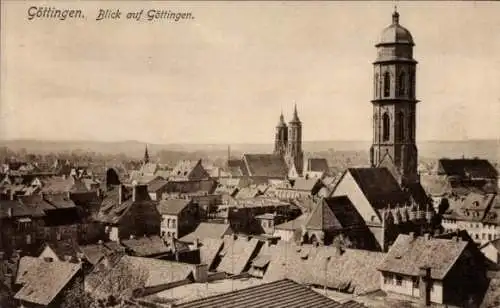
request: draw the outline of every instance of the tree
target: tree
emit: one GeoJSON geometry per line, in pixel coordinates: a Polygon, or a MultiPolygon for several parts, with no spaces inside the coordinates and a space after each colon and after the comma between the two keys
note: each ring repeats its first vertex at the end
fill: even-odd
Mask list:
{"type": "Polygon", "coordinates": [[[147,270],[140,266],[131,263],[127,257],[122,257],[116,264],[109,269],[96,273],[95,279],[100,282],[97,288],[100,294],[106,295],[106,297],[101,299],[101,304],[104,304],[104,307],[113,307],[117,305],[125,299],[131,296],[135,290],[140,289],[144,287],[148,276],[147,270]]]}

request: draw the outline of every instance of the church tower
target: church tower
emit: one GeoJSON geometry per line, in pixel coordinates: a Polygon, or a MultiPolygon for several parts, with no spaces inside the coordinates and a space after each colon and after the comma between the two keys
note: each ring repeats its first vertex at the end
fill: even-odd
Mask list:
{"type": "Polygon", "coordinates": [[[145,164],[149,163],[149,155],[147,145],[145,146],[145,150],[143,162],[145,164]]]}
{"type": "Polygon", "coordinates": [[[302,124],[298,116],[297,107],[295,104],[294,109],[293,117],[288,126],[288,143],[286,157],[286,161],[289,168],[295,167],[298,176],[302,176],[303,163],[302,140],[302,124]]]}
{"type": "Polygon", "coordinates": [[[376,46],[378,54],[374,66],[373,122],[373,141],[370,151],[370,158],[372,167],[387,167],[402,186],[418,182],[417,164],[416,129],[416,109],[417,101],[415,91],[415,75],[417,62],[413,58],[413,49],[414,43],[411,33],[399,23],[399,14],[396,10],[392,16],[392,24],[383,30],[380,40],[376,46]]]}
{"type": "Polygon", "coordinates": [[[286,123],[285,124],[283,113],[281,113],[278,124],[276,127],[275,143],[274,150],[274,154],[282,156],[285,156],[288,140],[288,129],[286,123]]]}

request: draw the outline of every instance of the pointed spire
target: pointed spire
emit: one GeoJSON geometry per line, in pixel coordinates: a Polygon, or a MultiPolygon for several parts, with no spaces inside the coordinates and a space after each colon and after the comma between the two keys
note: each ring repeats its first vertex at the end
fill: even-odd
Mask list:
{"type": "Polygon", "coordinates": [[[286,125],[284,118],[284,117],[282,110],[279,118],[279,121],[277,127],[285,127],[286,125]]]}
{"type": "Polygon", "coordinates": [[[297,105],[295,102],[294,106],[294,110],[293,117],[291,121],[292,122],[296,122],[294,123],[300,122],[298,115],[297,109],[297,105]]]}
{"type": "Polygon", "coordinates": [[[147,145],[145,146],[144,161],[145,165],[147,163],[149,163],[149,157],[147,145]]]}
{"type": "Polygon", "coordinates": [[[397,5],[395,5],[393,14],[392,15],[392,23],[395,24],[399,24],[399,14],[397,10],[397,5]]]}

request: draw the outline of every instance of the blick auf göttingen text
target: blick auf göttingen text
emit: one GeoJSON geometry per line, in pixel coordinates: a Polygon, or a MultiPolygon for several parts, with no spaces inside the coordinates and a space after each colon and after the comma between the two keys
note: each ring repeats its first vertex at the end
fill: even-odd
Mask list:
{"type": "MultiPolygon", "coordinates": [[[[147,21],[164,20],[177,22],[183,20],[190,20],[195,18],[191,12],[183,12],[159,9],[148,9],[150,10],[141,9],[134,11],[123,12],[119,9],[97,9],[95,16],[95,21],[110,20],[114,20],[123,19],[140,21],[143,20],[147,21]]],[[[28,20],[41,19],[52,19],[61,20],[86,18],[82,10],[78,9],[61,9],[53,7],[39,7],[33,6],[27,9],[27,16],[28,20]]]]}

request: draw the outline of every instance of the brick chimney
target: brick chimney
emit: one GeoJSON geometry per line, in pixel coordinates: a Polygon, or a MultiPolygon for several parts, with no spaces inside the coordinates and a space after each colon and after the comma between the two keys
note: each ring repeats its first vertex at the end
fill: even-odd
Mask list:
{"type": "Polygon", "coordinates": [[[432,282],[431,275],[431,268],[427,266],[428,267],[421,267],[420,270],[420,293],[421,303],[425,306],[430,306],[431,300],[431,286],[432,282]]]}

